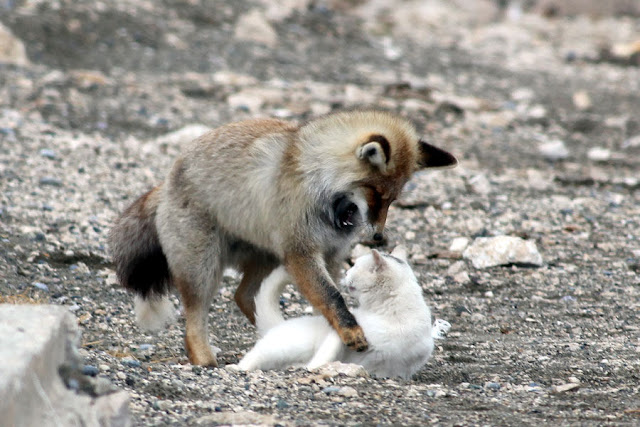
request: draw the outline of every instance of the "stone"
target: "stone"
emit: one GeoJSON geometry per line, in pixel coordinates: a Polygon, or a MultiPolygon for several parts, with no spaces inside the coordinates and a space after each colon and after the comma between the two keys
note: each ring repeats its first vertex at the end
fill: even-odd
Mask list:
{"type": "Polygon", "coordinates": [[[368,377],[368,373],[363,366],[356,364],[347,363],[343,363],[339,361],[335,361],[330,363],[329,363],[322,366],[317,369],[318,374],[323,377],[328,378],[332,378],[342,374],[348,377],[354,378],[359,377],[368,377]]]}
{"type": "Polygon", "coordinates": [[[470,188],[473,193],[483,195],[488,195],[491,191],[491,184],[485,174],[477,174],[469,179],[468,182],[470,188]]]}
{"type": "Polygon", "coordinates": [[[22,41],[15,37],[11,31],[0,22],[0,63],[7,63],[22,66],[29,65],[29,61],[27,56],[25,47],[22,41]]]}
{"type": "Polygon", "coordinates": [[[238,21],[237,21],[234,34],[236,39],[243,41],[254,42],[259,43],[271,48],[275,47],[278,41],[278,37],[276,32],[260,10],[256,9],[252,9],[247,13],[239,17],[238,21]]]}
{"type": "Polygon", "coordinates": [[[608,161],[611,157],[611,150],[603,147],[593,147],[587,152],[587,156],[589,160],[596,162],[604,162],[608,161]]]}
{"type": "Polygon", "coordinates": [[[572,99],[574,105],[577,109],[582,111],[588,109],[592,106],[592,102],[588,92],[584,90],[574,92],[572,99]]]}
{"type": "Polygon", "coordinates": [[[517,264],[540,266],[543,264],[543,260],[534,242],[525,240],[518,237],[510,236],[499,236],[495,237],[482,237],[476,238],[472,244],[463,252],[463,258],[471,262],[474,268],[479,269],[502,265],[517,264]]]}
{"type": "Polygon", "coordinates": [[[194,422],[195,425],[273,425],[279,424],[274,416],[271,415],[261,414],[251,411],[229,412],[218,412],[198,418],[194,422]]]}
{"type": "Polygon", "coordinates": [[[555,394],[560,394],[565,393],[570,391],[574,391],[580,388],[580,383],[565,383],[565,384],[553,386],[551,391],[555,394]]]}
{"type": "Polygon", "coordinates": [[[539,144],[538,149],[539,152],[545,159],[553,161],[563,160],[569,157],[569,151],[565,144],[562,140],[552,140],[539,144]]]}
{"type": "Polygon", "coordinates": [[[89,383],[95,379],[84,375],[77,347],[80,337],[76,321],[71,313],[63,307],[47,305],[14,305],[2,304],[0,308],[0,411],[3,417],[3,425],[25,426],[30,425],[52,425],[52,420],[56,421],[55,425],[81,425],[126,426],[131,425],[128,404],[129,398],[126,392],[114,390],[107,379],[101,379],[110,385],[105,395],[95,390],[91,395],[76,393],[85,391],[81,383],[89,383]],[[66,379],[62,376],[66,371],[66,379]]]}
{"type": "Polygon", "coordinates": [[[462,284],[468,283],[470,282],[470,278],[467,272],[465,271],[461,271],[453,276],[453,280],[457,283],[462,284]]]}

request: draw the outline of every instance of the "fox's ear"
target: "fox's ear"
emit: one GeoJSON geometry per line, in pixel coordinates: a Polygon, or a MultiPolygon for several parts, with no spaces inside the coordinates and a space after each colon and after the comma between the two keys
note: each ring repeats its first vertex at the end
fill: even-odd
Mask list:
{"type": "Polygon", "coordinates": [[[395,257],[407,262],[407,252],[406,248],[402,245],[399,245],[395,247],[391,253],[391,255],[395,256],[395,257]]]}
{"type": "Polygon", "coordinates": [[[448,168],[455,167],[459,161],[451,154],[420,139],[419,144],[419,153],[418,168],[448,168]]]}
{"type": "Polygon", "coordinates": [[[362,160],[370,163],[384,172],[386,170],[389,157],[389,149],[390,151],[389,143],[385,137],[381,135],[372,135],[366,142],[359,146],[356,152],[357,157],[362,160]]]}
{"type": "Polygon", "coordinates": [[[382,255],[376,249],[372,249],[372,253],[374,261],[374,264],[373,271],[377,272],[382,270],[387,267],[386,266],[386,261],[382,255]]]}

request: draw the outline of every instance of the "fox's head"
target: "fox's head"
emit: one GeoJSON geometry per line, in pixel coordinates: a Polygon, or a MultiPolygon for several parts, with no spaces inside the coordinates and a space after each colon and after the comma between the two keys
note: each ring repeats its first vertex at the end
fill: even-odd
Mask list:
{"type": "Polygon", "coordinates": [[[405,119],[389,113],[374,111],[360,111],[334,114],[310,123],[301,129],[301,135],[309,155],[304,163],[315,184],[320,183],[323,192],[332,194],[332,220],[335,228],[348,233],[363,223],[373,227],[373,240],[381,241],[389,207],[399,195],[403,187],[415,171],[425,168],[439,168],[454,167],[458,162],[453,155],[426,142],[418,136],[412,124],[405,119]]]}

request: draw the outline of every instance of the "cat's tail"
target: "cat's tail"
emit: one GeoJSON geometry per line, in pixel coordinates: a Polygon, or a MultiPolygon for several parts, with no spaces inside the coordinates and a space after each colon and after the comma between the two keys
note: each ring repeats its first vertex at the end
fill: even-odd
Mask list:
{"type": "Polygon", "coordinates": [[[255,297],[255,320],[259,336],[264,336],[268,330],[285,321],[280,308],[280,296],[285,285],[290,281],[290,277],[284,266],[280,266],[268,275],[263,281],[258,292],[255,297]]]}

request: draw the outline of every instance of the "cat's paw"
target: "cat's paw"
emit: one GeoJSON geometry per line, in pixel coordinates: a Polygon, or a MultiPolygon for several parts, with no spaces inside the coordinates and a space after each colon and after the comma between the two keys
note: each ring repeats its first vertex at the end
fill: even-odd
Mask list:
{"type": "Polygon", "coordinates": [[[451,324],[445,320],[441,319],[436,319],[432,327],[432,337],[435,339],[445,339],[451,327],[451,324]]]}

